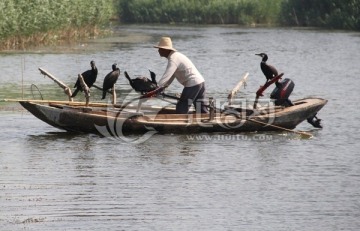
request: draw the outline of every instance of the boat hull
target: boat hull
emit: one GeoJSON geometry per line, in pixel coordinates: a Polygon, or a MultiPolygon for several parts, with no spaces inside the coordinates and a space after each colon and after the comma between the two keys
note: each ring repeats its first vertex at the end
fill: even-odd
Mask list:
{"type": "Polygon", "coordinates": [[[149,131],[154,131],[164,133],[188,133],[211,132],[248,132],[278,130],[284,128],[289,129],[293,129],[299,124],[310,117],[316,115],[327,102],[327,100],[316,98],[305,99],[294,101],[295,106],[273,110],[256,111],[250,115],[246,111],[235,108],[216,113],[212,119],[209,115],[199,114],[180,115],[169,113],[159,110],[155,112],[141,113],[136,113],[136,111],[125,111],[117,108],[101,107],[88,107],[75,105],[43,103],[28,101],[20,101],[21,105],[36,117],[54,127],[73,132],[92,133],[104,135],[112,135],[116,136],[120,134],[131,133],[141,133],[149,131]]]}

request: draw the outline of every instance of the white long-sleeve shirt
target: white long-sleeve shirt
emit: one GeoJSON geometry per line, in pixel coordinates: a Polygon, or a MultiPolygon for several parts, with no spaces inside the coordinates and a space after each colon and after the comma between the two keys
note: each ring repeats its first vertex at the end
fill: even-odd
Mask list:
{"type": "Polygon", "coordinates": [[[170,85],[175,78],[185,87],[191,87],[199,84],[205,81],[203,77],[191,61],[191,60],[181,53],[176,51],[172,51],[167,58],[168,60],[168,64],[165,72],[160,80],[158,81],[158,85],[166,87],[170,85]]]}

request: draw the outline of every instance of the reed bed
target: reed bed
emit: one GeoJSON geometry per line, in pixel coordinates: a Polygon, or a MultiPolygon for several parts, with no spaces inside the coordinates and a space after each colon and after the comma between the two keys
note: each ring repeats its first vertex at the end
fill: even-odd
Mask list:
{"type": "Polygon", "coordinates": [[[0,3],[0,49],[21,49],[34,44],[43,44],[54,43],[57,41],[70,40],[90,36],[96,36],[99,32],[99,27],[109,22],[109,20],[116,12],[113,0],[95,0],[91,1],[85,0],[59,0],[55,1],[51,0],[1,0],[0,3]]]}
{"type": "Polygon", "coordinates": [[[295,0],[284,0],[281,6],[281,13],[279,17],[279,21],[282,25],[289,26],[304,26],[319,27],[335,29],[360,30],[360,0],[301,0],[303,1],[295,0]]]}
{"type": "Polygon", "coordinates": [[[238,24],[242,25],[263,24],[276,24],[280,9],[280,6],[283,0],[196,0],[119,0],[119,9],[122,21],[130,23],[186,23],[209,24],[238,24]]]}
{"type": "Polygon", "coordinates": [[[122,22],[131,23],[184,23],[207,24],[228,24],[251,25],[262,24],[288,26],[305,26],[340,29],[360,30],[360,0],[276,0],[118,0],[118,6],[122,22]]]}
{"type": "Polygon", "coordinates": [[[360,0],[261,0],[91,0],[30,0],[0,0],[0,50],[9,49],[24,49],[32,46],[45,45],[51,45],[78,40],[84,38],[95,37],[105,31],[103,26],[109,23],[112,18],[120,19],[121,23],[160,23],[183,24],[220,24],[257,25],[306,26],[356,30],[360,30],[360,0]]]}

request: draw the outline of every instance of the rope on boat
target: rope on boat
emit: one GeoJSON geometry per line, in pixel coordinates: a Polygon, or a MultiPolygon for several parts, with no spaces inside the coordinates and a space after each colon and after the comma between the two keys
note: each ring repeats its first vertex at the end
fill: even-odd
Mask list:
{"type": "Polygon", "coordinates": [[[34,84],[31,84],[30,89],[33,99],[35,99],[34,92],[33,91],[33,87],[36,88],[36,89],[40,95],[41,100],[45,100],[43,98],[43,96],[41,92],[38,87],[34,84]]]}
{"type": "Polygon", "coordinates": [[[257,123],[264,125],[265,126],[263,127],[268,126],[281,130],[298,134],[302,136],[307,136],[305,137],[310,138],[314,136],[310,133],[305,132],[301,131],[297,131],[285,128],[280,126],[274,125],[268,123],[262,122],[258,120],[254,119],[252,119],[248,117],[247,119],[246,117],[246,120],[257,123]]]}

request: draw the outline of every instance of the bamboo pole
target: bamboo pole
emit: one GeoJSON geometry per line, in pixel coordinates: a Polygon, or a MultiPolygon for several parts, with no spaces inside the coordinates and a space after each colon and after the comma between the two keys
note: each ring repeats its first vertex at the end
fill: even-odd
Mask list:
{"type": "MultiPolygon", "coordinates": [[[[23,99],[2,99],[4,100],[0,100],[0,102],[27,102],[32,103],[30,102],[37,103],[44,103],[49,104],[51,103],[56,104],[60,104],[76,106],[86,106],[86,102],[67,101],[53,100],[41,100],[23,99]]],[[[112,106],[111,104],[101,103],[89,103],[89,106],[112,106]]]]}
{"type": "MultiPolygon", "coordinates": [[[[71,101],[48,100],[41,100],[21,99],[2,99],[0,102],[23,102],[34,103],[51,104],[55,104],[73,106],[86,106],[86,102],[81,102],[75,101],[69,102],[71,101]]],[[[137,106],[129,104],[133,102],[134,101],[130,101],[130,102],[123,104],[115,104],[99,103],[93,102],[88,104],[88,106],[93,107],[107,107],[111,108],[112,107],[120,109],[124,109],[126,107],[133,108],[137,108],[137,106]]],[[[144,109],[153,110],[159,110],[164,107],[149,106],[143,107],[144,109]]]]}
{"type": "Polygon", "coordinates": [[[249,118],[245,119],[247,120],[255,123],[263,124],[261,125],[268,126],[289,132],[295,133],[302,136],[307,136],[305,137],[309,138],[313,137],[313,135],[309,133],[300,131],[297,131],[285,128],[280,126],[274,125],[268,123],[262,122],[261,121],[249,118]]]}
{"type": "Polygon", "coordinates": [[[116,104],[116,95],[115,84],[114,84],[111,90],[112,94],[112,104],[116,104]]]}
{"type": "Polygon", "coordinates": [[[246,83],[249,73],[247,73],[249,72],[245,73],[243,77],[232,90],[229,94],[228,97],[228,104],[231,105],[234,97],[237,93],[239,91],[240,87],[246,83]]]}
{"type": "Polygon", "coordinates": [[[88,106],[89,105],[90,95],[90,89],[85,82],[82,75],[80,73],[78,76],[79,81],[84,93],[85,93],[85,95],[86,101],[85,106],[88,106]]]}
{"type": "MultiPolygon", "coordinates": [[[[103,91],[103,88],[100,87],[94,84],[93,84],[92,88],[93,87],[101,91],[103,91]]],[[[110,90],[107,90],[107,93],[112,94],[114,93],[110,90]]]]}
{"type": "Polygon", "coordinates": [[[72,94],[71,88],[70,88],[65,84],[61,81],[59,80],[54,76],[45,70],[41,68],[38,68],[43,75],[47,76],[60,86],[64,91],[67,96],[68,94],[69,100],[70,101],[72,102],[73,100],[71,96],[72,94]]]}

